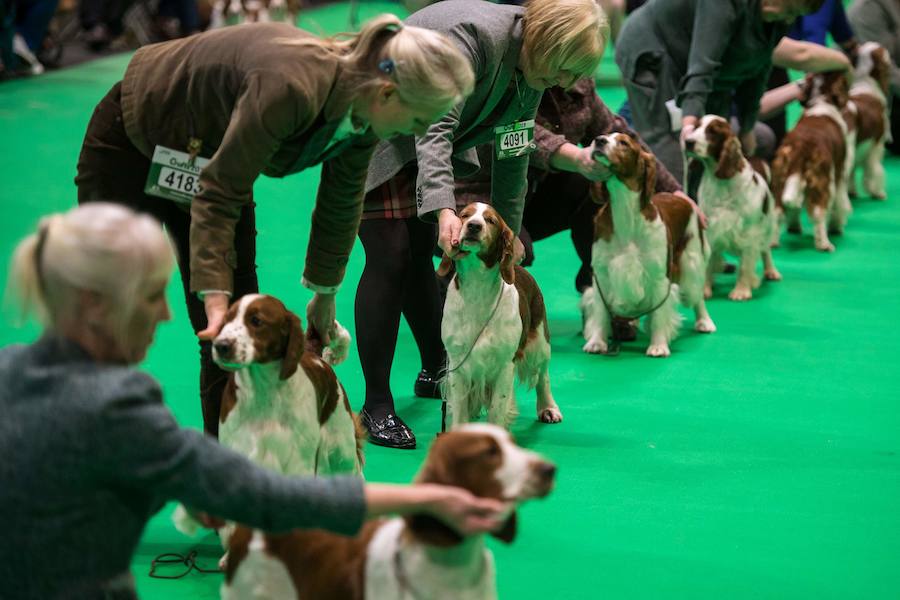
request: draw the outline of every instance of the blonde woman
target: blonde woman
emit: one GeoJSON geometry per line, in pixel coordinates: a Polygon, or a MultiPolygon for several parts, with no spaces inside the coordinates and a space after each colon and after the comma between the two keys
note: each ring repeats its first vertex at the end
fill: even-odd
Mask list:
{"type": "Polygon", "coordinates": [[[446,37],[421,28],[406,27],[393,15],[373,19],[348,39],[321,39],[288,25],[271,23],[231,27],[137,50],[123,77],[98,105],[87,128],[76,177],[79,203],[108,199],[152,215],[165,225],[176,245],[189,316],[201,346],[200,390],[205,432],[215,436],[225,376],[211,361],[210,341],[220,330],[229,301],[257,290],[253,185],[260,173],[279,178],[322,162],[322,177],[314,210],[303,284],[316,293],[308,307],[308,324],[327,339],[335,317],[334,295],[339,288],[358,227],[369,160],[377,140],[400,134],[421,133],[469,94],[474,80],[469,62],[446,37]]]}
{"type": "Polygon", "coordinates": [[[478,168],[476,145],[495,142],[491,200],[506,222],[517,232],[521,224],[527,181],[528,155],[533,149],[533,121],[544,89],[556,85],[567,87],[596,69],[605,47],[608,30],[605,14],[594,0],[529,0],[524,7],[499,5],[479,0],[446,0],[421,9],[406,20],[408,25],[428,28],[449,36],[465,54],[475,73],[476,83],[472,95],[423,133],[398,137],[380,144],[373,157],[366,186],[368,192],[359,236],[366,251],[366,265],[357,291],[356,308],[357,341],[366,384],[366,400],[361,416],[373,443],[394,448],[415,448],[414,434],[395,412],[389,381],[401,313],[406,317],[419,348],[423,366],[413,388],[418,396],[437,397],[437,384],[444,358],[440,336],[441,302],[431,259],[436,236],[434,222],[438,222],[438,244],[451,255],[458,248],[461,223],[455,212],[454,177],[475,173],[478,168]]]}
{"type": "Polygon", "coordinates": [[[163,402],[160,387],[154,379],[132,367],[145,356],[158,324],[170,318],[165,292],[174,261],[173,249],[157,221],[116,204],[93,203],[45,218],[37,231],[19,243],[12,265],[12,282],[26,311],[38,313],[45,327],[42,337],[33,343],[0,349],[0,451],[4,456],[0,511],[5,517],[4,540],[0,547],[0,598],[137,598],[128,568],[146,521],[168,501],[177,500],[197,510],[272,531],[300,528],[323,528],[345,534],[355,534],[365,518],[388,513],[429,513],[462,533],[497,530],[508,507],[496,500],[478,498],[461,489],[432,485],[394,486],[363,483],[359,477],[292,479],[265,470],[196,431],[180,428],[163,402]]]}

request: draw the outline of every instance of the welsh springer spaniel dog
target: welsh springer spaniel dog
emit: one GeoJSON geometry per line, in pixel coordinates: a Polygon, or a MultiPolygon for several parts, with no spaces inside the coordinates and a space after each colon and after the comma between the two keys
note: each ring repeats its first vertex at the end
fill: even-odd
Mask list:
{"type": "MultiPolygon", "coordinates": [[[[367,522],[356,537],[346,537],[318,530],[272,535],[239,527],[230,540],[232,559],[228,561],[221,596],[225,600],[242,600],[261,597],[285,599],[396,600],[451,598],[462,600],[489,600],[497,598],[494,561],[483,535],[465,537],[430,516],[413,515],[401,518],[383,519],[367,522]]],[[[478,496],[508,500],[517,504],[548,495],[553,488],[556,467],[538,455],[518,447],[507,431],[489,424],[468,424],[451,431],[435,440],[416,482],[460,486],[478,496]]],[[[517,529],[516,513],[512,512],[503,527],[491,535],[507,543],[514,541],[517,529]]]]}
{"type": "Polygon", "coordinates": [[[849,200],[846,175],[849,171],[848,148],[847,140],[850,132],[843,112],[848,101],[849,83],[843,71],[808,75],[804,96],[804,113],[794,129],[789,132],[778,149],[772,166],[773,176],[772,188],[776,201],[786,214],[789,232],[797,233],[801,232],[800,211],[805,206],[814,226],[815,247],[821,251],[832,252],[835,248],[828,237],[828,233],[841,234],[852,209],[849,200]]]}
{"type": "MultiPolygon", "coordinates": [[[[891,65],[891,57],[885,48],[875,42],[866,42],[858,50],[855,62],[854,82],[850,90],[850,104],[854,107],[856,131],[856,149],[854,167],[863,166],[863,187],[872,198],[882,200],[886,198],[885,179],[885,171],[882,163],[884,154],[885,143],[890,141],[889,90],[889,81],[891,65]]],[[[857,196],[855,175],[852,169],[848,181],[848,189],[851,196],[857,196]]]]}
{"type": "Polygon", "coordinates": [[[443,390],[451,411],[453,425],[459,425],[470,421],[486,409],[489,422],[508,428],[518,413],[514,395],[514,379],[537,391],[537,417],[543,423],[559,423],[563,416],[551,393],[549,373],[550,351],[549,330],[543,297],[535,280],[526,270],[513,263],[515,235],[493,208],[485,203],[471,203],[458,214],[462,221],[460,251],[452,260],[444,255],[438,270],[439,275],[446,277],[455,266],[455,273],[449,286],[442,321],[442,338],[450,361],[443,390]]]}
{"type": "Polygon", "coordinates": [[[740,141],[724,118],[712,114],[702,117],[699,125],[684,141],[685,155],[702,163],[704,171],[698,190],[699,205],[707,217],[706,235],[712,250],[707,271],[705,297],[712,297],[713,275],[721,271],[723,262],[722,255],[726,252],[737,255],[740,259],[737,281],[729,296],[732,300],[749,300],[752,296],[752,290],[760,284],[756,272],[756,265],[761,255],[764,263],[764,277],[769,280],[780,280],[781,276],[773,262],[770,244],[778,229],[776,207],[765,176],[759,173],[742,154],[740,141]]]}
{"type": "MultiPolygon", "coordinates": [[[[221,404],[219,438],[220,443],[246,456],[254,462],[286,475],[362,474],[361,429],[349,405],[347,396],[331,366],[346,358],[350,341],[348,332],[336,322],[332,345],[324,349],[324,358],[314,351],[317,341],[304,335],[300,319],[280,301],[272,296],[252,294],[241,298],[228,309],[223,328],[213,342],[213,359],[224,370],[231,371],[221,404]]],[[[187,534],[195,533],[197,525],[180,506],[173,516],[177,528],[187,534]]]]}
{"type": "Polygon", "coordinates": [[[681,321],[677,306],[678,300],[695,311],[695,331],[713,333],[716,328],[705,307],[704,286],[709,250],[692,203],[685,198],[669,193],[654,193],[656,170],[654,157],[632,137],[621,132],[598,137],[595,141],[595,158],[609,166],[613,176],[598,189],[609,198],[595,216],[595,232],[592,252],[593,286],[584,292],[581,303],[583,314],[584,351],[590,353],[607,353],[612,318],[631,320],[648,315],[651,341],[646,354],[652,357],[670,356],[669,343],[678,331],[681,321]]]}

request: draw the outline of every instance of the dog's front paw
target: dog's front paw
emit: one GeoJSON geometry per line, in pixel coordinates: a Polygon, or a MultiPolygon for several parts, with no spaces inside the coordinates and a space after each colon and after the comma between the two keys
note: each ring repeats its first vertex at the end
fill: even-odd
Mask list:
{"type": "Polygon", "coordinates": [[[718,329],[710,317],[706,317],[697,320],[694,325],[695,331],[702,333],[713,333],[718,329]]]}
{"type": "Polygon", "coordinates": [[[553,424],[562,422],[563,418],[562,414],[557,405],[540,410],[538,413],[538,420],[543,423],[553,424]]]}
{"type": "Polygon", "coordinates": [[[888,197],[884,191],[879,191],[877,192],[870,192],[869,195],[870,195],[872,199],[879,200],[884,200],[888,197]]]}
{"type": "Polygon", "coordinates": [[[583,350],[585,353],[596,354],[606,354],[608,351],[608,345],[606,341],[598,338],[592,338],[583,345],[583,350]]]}
{"type": "Polygon", "coordinates": [[[783,278],[781,274],[777,269],[773,267],[773,268],[764,270],[764,276],[766,280],[771,281],[781,281],[783,278]]]}
{"type": "Polygon", "coordinates": [[[817,250],[824,252],[828,252],[830,253],[835,251],[835,246],[831,242],[826,240],[822,242],[816,242],[815,246],[817,250]]]}
{"type": "Polygon", "coordinates": [[[733,288],[729,294],[729,299],[736,301],[744,301],[752,299],[752,292],[749,286],[742,285],[738,285],[733,288]]]}
{"type": "Polygon", "coordinates": [[[668,344],[664,343],[660,343],[658,344],[651,344],[646,351],[646,355],[650,357],[669,357],[671,353],[668,344]]]}

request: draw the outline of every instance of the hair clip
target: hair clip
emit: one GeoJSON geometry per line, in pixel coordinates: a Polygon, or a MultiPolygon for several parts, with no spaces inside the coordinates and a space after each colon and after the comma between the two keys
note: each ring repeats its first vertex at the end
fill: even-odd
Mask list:
{"type": "Polygon", "coordinates": [[[378,67],[380,71],[388,75],[392,74],[395,70],[395,64],[393,60],[389,58],[385,58],[378,63],[378,67]]]}

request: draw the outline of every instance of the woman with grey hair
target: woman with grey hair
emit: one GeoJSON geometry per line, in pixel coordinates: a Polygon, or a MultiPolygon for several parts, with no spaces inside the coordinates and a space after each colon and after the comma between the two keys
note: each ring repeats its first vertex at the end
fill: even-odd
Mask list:
{"type": "Polygon", "coordinates": [[[175,259],[169,240],[155,220],[118,205],[94,203],[43,219],[38,230],[19,243],[12,263],[12,285],[25,312],[38,314],[46,329],[35,343],[0,349],[0,455],[0,514],[4,515],[4,539],[0,547],[0,598],[136,598],[129,565],[145,524],[168,500],[177,500],[194,509],[270,531],[317,527],[353,535],[367,517],[388,513],[420,513],[433,515],[462,532],[495,530],[506,507],[498,501],[477,498],[458,488],[428,485],[396,486],[365,484],[358,477],[293,479],[267,471],[196,431],[180,428],[165,405],[157,381],[132,367],[147,353],[158,324],[170,318],[166,289],[175,259]]]}

